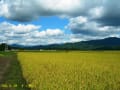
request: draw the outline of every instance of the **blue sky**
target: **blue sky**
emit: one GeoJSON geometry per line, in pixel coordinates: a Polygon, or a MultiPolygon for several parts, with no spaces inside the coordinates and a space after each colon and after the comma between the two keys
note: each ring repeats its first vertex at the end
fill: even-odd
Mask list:
{"type": "MultiPolygon", "coordinates": [[[[50,17],[43,16],[39,18],[38,20],[34,20],[34,21],[30,22],[31,24],[35,24],[35,25],[41,25],[43,30],[46,30],[47,28],[56,29],[56,28],[59,28],[64,31],[65,33],[70,33],[70,30],[66,30],[64,28],[69,22],[68,19],[65,18],[61,18],[56,16],[49,16],[50,17]]],[[[28,23],[29,23],[29,22],[28,23]]]]}
{"type": "Polygon", "coordinates": [[[41,28],[42,30],[46,30],[48,28],[54,29],[59,28],[65,32],[66,33],[71,33],[70,30],[66,30],[64,29],[65,27],[69,22],[69,20],[65,18],[61,18],[56,16],[43,16],[37,19],[38,20],[33,20],[29,22],[22,22],[10,20],[3,17],[0,17],[0,23],[4,22],[8,22],[16,25],[21,24],[26,24],[24,25],[30,24],[39,25],[43,26],[41,28]]]}
{"type": "Polygon", "coordinates": [[[106,0],[95,0],[91,2],[91,0],[65,0],[67,1],[61,0],[15,0],[11,1],[7,0],[1,0],[0,3],[0,43],[4,42],[10,44],[32,45],[42,45],[58,43],[76,42],[88,40],[99,39],[109,37],[120,37],[120,2],[117,0],[110,0],[112,1],[106,0]]]}

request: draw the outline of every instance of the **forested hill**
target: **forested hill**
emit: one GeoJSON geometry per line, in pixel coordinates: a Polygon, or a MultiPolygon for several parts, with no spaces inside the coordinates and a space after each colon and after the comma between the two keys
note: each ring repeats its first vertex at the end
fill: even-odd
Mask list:
{"type": "Polygon", "coordinates": [[[14,49],[21,49],[34,50],[38,50],[42,49],[47,50],[120,50],[120,38],[112,37],[109,38],[101,39],[96,40],[84,41],[73,43],[58,44],[46,45],[31,46],[26,46],[16,45],[12,45],[10,46],[14,49]]]}

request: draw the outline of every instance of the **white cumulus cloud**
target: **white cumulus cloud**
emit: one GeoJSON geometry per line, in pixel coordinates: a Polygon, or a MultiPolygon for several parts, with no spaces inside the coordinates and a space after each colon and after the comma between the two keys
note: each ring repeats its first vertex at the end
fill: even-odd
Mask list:
{"type": "Polygon", "coordinates": [[[41,28],[40,28],[41,26],[38,26],[30,24],[26,25],[22,24],[15,25],[7,22],[3,22],[1,23],[0,24],[0,40],[1,44],[3,42],[10,44],[15,44],[30,45],[41,45],[45,44],[43,45],[47,44],[60,43],[66,42],[66,38],[63,36],[65,35],[63,31],[64,30],[58,29],[51,29],[41,30],[41,28]]]}

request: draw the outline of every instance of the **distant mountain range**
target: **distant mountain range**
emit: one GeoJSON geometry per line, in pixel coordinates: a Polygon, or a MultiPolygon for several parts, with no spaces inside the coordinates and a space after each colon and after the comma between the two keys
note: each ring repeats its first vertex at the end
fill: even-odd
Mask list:
{"type": "Polygon", "coordinates": [[[31,46],[27,46],[17,45],[15,44],[11,45],[11,48],[15,49],[19,49],[34,50],[120,50],[120,38],[112,37],[108,37],[110,38],[100,39],[96,40],[84,41],[73,43],[56,44],[48,45],[43,45],[31,46]]]}

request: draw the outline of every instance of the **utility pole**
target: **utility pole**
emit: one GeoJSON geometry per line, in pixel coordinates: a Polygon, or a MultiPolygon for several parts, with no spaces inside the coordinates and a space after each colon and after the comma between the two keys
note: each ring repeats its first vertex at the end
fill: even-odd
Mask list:
{"type": "Polygon", "coordinates": [[[21,3],[21,8],[23,5],[23,0],[21,0],[20,5],[21,3]]]}
{"type": "Polygon", "coordinates": [[[5,52],[8,51],[8,46],[5,42],[5,52]]]}

